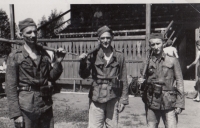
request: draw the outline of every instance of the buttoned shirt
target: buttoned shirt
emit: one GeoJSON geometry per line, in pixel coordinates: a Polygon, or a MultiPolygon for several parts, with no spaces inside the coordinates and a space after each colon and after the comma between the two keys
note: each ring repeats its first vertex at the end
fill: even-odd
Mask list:
{"type": "Polygon", "coordinates": [[[47,85],[48,81],[54,81],[58,79],[61,74],[63,70],[61,63],[56,62],[52,68],[51,63],[51,62],[49,57],[45,50],[41,49],[38,48],[39,54],[37,57],[37,60],[33,60],[23,46],[10,54],[7,61],[6,84],[6,93],[7,95],[9,108],[10,118],[21,116],[21,109],[27,111],[31,113],[34,113],[41,112],[41,108],[47,109],[52,106],[52,102],[51,97],[47,98],[42,98],[39,91],[41,86],[43,86],[47,85]],[[18,86],[19,87],[30,87],[37,91],[17,91],[18,86]]]}
{"type": "Polygon", "coordinates": [[[104,58],[104,54],[102,49],[100,48],[99,50],[88,56],[87,61],[81,61],[80,66],[79,74],[82,78],[86,78],[90,76],[91,75],[94,81],[90,90],[89,97],[90,98],[94,101],[102,103],[106,102],[113,98],[120,97],[120,102],[124,104],[128,104],[128,92],[127,75],[126,64],[125,59],[122,53],[112,48],[113,52],[113,54],[108,63],[107,62],[104,58]],[[121,81],[121,89],[118,85],[119,83],[115,80],[117,79],[121,81]],[[109,78],[114,78],[109,80],[108,81],[109,78]]]}
{"type": "MultiPolygon", "coordinates": [[[[147,77],[147,83],[158,82],[164,83],[163,89],[163,93],[165,93],[168,91],[173,91],[174,88],[172,87],[175,87],[177,92],[177,96],[172,106],[160,106],[162,110],[163,109],[169,109],[173,107],[177,107],[182,108],[184,109],[185,105],[184,95],[184,91],[183,78],[179,62],[177,58],[168,56],[163,52],[161,57],[159,58],[157,58],[153,55],[150,60],[146,75],[147,77]],[[176,85],[174,86],[174,81],[176,81],[176,85]]],[[[155,98],[152,98],[150,95],[148,99],[159,100],[155,98]]],[[[155,101],[158,102],[162,102],[160,101],[155,101]]],[[[161,105],[163,104],[158,104],[161,105]]],[[[151,106],[154,107],[156,106],[151,106]]]]}

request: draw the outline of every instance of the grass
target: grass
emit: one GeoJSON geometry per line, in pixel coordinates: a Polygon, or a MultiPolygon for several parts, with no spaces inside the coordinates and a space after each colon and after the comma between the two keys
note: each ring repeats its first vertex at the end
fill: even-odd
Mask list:
{"type": "Polygon", "coordinates": [[[63,111],[64,110],[58,109],[54,109],[54,119],[55,123],[64,122],[88,122],[88,111],[86,110],[81,110],[83,111],[78,110],[70,109],[72,108],[67,108],[67,109],[63,111]]]}
{"type": "Polygon", "coordinates": [[[129,119],[131,117],[127,116],[121,116],[122,119],[129,119]]]}
{"type": "MultiPolygon", "coordinates": [[[[67,123],[72,122],[73,122],[72,125],[74,125],[78,128],[83,128],[87,127],[88,117],[88,111],[86,110],[78,110],[71,108],[68,106],[67,105],[65,110],[61,109],[60,110],[58,105],[56,106],[55,106],[53,110],[54,114],[54,120],[55,124],[57,124],[63,122],[67,123]],[[77,123],[75,122],[79,122],[80,123],[77,123]]],[[[7,100],[3,98],[1,98],[0,101],[0,128],[13,128],[14,126],[13,121],[9,119],[8,107],[7,100]]],[[[61,103],[60,105],[66,105],[62,103],[61,103]]]]}
{"type": "MultiPolygon", "coordinates": [[[[70,103],[70,100],[53,98],[58,102],[54,105],[53,110],[54,116],[55,128],[87,128],[88,122],[88,110],[84,109],[84,110],[76,108],[71,107],[73,103],[70,103]]],[[[130,114],[121,116],[119,120],[120,128],[141,128],[146,127],[146,124],[143,122],[141,122],[141,118],[145,118],[145,114],[140,115],[142,114],[128,113],[130,114]]],[[[1,98],[0,101],[0,128],[14,128],[13,121],[8,118],[9,117],[7,100],[3,98],[1,98]]]]}

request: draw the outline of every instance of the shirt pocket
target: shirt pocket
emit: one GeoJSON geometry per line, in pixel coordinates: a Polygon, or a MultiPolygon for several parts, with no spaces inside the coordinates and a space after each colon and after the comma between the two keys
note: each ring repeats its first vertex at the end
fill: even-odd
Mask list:
{"type": "Polygon", "coordinates": [[[119,65],[119,63],[118,62],[114,62],[110,64],[110,68],[111,68],[110,72],[108,76],[111,76],[109,77],[114,76],[118,75],[119,65]]]}
{"type": "Polygon", "coordinates": [[[173,64],[169,63],[163,63],[162,69],[163,67],[163,72],[165,79],[169,79],[173,78],[173,64]]]}
{"type": "Polygon", "coordinates": [[[21,63],[21,67],[24,69],[33,69],[33,65],[26,61],[22,61],[21,63]]]}
{"type": "Polygon", "coordinates": [[[119,63],[118,62],[114,62],[109,65],[113,68],[119,67],[119,63]]]}
{"type": "Polygon", "coordinates": [[[176,92],[172,91],[167,91],[163,93],[163,102],[166,108],[167,107],[174,107],[176,100],[176,95],[177,97],[176,92]]]}
{"type": "Polygon", "coordinates": [[[104,76],[106,75],[103,73],[104,63],[101,61],[97,61],[95,62],[95,66],[97,73],[97,75],[104,76]]]}
{"type": "Polygon", "coordinates": [[[21,109],[31,113],[34,111],[34,100],[33,102],[34,98],[34,92],[28,91],[21,91],[19,94],[19,104],[21,109]]]}

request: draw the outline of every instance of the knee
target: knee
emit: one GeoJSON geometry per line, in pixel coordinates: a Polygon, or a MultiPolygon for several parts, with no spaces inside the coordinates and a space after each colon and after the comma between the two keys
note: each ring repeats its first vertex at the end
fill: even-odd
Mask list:
{"type": "Polygon", "coordinates": [[[158,123],[154,122],[148,122],[147,125],[148,128],[158,128],[158,123]]]}

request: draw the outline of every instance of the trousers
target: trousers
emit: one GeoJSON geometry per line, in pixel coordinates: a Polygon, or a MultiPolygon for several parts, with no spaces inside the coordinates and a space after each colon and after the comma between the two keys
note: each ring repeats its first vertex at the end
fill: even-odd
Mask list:
{"type": "Polygon", "coordinates": [[[115,98],[110,100],[105,103],[101,103],[95,102],[91,100],[90,99],[89,106],[89,124],[88,128],[103,128],[105,124],[105,127],[108,128],[117,128],[118,126],[118,118],[119,114],[118,109],[118,98],[115,98]]]}
{"type": "Polygon", "coordinates": [[[177,128],[178,117],[177,116],[175,113],[174,109],[166,110],[155,110],[148,108],[146,112],[147,112],[146,115],[147,113],[146,117],[147,115],[147,124],[148,128],[158,128],[159,122],[160,122],[160,118],[162,118],[163,122],[164,122],[165,128],[177,128]]]}
{"type": "Polygon", "coordinates": [[[54,128],[54,123],[53,112],[52,107],[48,109],[43,113],[42,112],[39,118],[35,120],[31,120],[29,116],[30,115],[27,115],[25,111],[22,111],[22,113],[25,125],[25,128],[54,128]]]}

